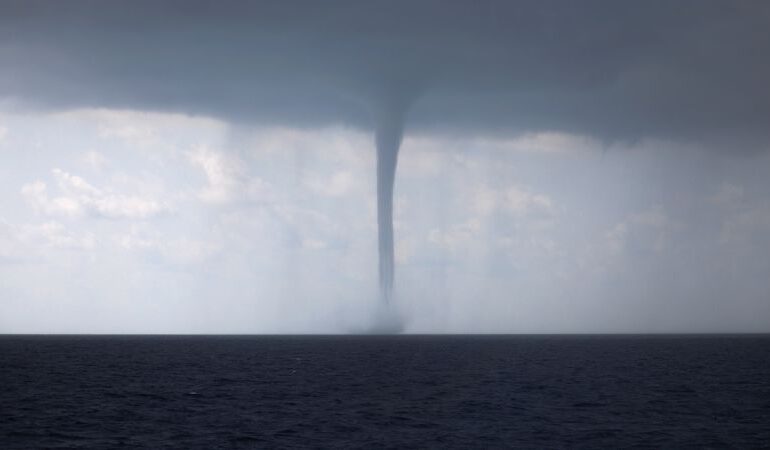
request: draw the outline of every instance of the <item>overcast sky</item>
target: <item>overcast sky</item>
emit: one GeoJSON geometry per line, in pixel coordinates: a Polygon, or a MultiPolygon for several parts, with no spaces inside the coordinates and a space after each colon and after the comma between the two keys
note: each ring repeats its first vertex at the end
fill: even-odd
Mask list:
{"type": "Polygon", "coordinates": [[[365,328],[377,305],[377,239],[373,130],[382,111],[405,111],[405,130],[395,187],[396,303],[410,332],[770,332],[770,91],[766,87],[770,74],[770,4],[761,1],[587,2],[352,2],[338,0],[326,2],[0,2],[0,332],[140,332],[165,333],[354,332],[365,328]]]}

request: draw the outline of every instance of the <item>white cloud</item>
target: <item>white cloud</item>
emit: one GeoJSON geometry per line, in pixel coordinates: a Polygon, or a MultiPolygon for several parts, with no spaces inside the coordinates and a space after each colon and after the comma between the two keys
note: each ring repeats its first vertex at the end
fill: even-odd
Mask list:
{"type": "Polygon", "coordinates": [[[220,152],[216,152],[206,148],[201,148],[196,151],[189,154],[189,158],[191,163],[203,170],[207,180],[207,186],[201,190],[199,197],[203,201],[207,203],[225,203],[230,201],[236,193],[236,188],[240,185],[242,173],[241,166],[233,157],[220,152]]]}
{"type": "Polygon", "coordinates": [[[248,174],[244,163],[234,155],[220,151],[216,151],[203,147],[187,154],[189,161],[204,173],[207,183],[198,193],[198,198],[203,202],[209,204],[226,204],[241,201],[258,202],[269,202],[275,200],[276,194],[271,184],[261,178],[248,174]]]}
{"type": "Polygon", "coordinates": [[[22,194],[35,210],[45,215],[80,216],[83,212],[82,205],[75,199],[64,197],[49,198],[46,183],[40,180],[24,185],[21,190],[22,194]]]}
{"type": "Polygon", "coordinates": [[[104,191],[93,186],[79,176],[73,175],[57,168],[52,171],[61,195],[51,197],[48,192],[48,186],[42,181],[37,181],[24,185],[21,190],[22,194],[35,210],[45,215],[58,215],[70,217],[76,217],[88,214],[114,219],[146,219],[164,212],[167,208],[158,201],[153,199],[104,191]]]}
{"type": "Polygon", "coordinates": [[[90,232],[83,235],[77,235],[67,230],[61,223],[55,222],[47,222],[39,225],[28,225],[22,228],[22,233],[21,238],[25,241],[32,241],[36,240],[41,241],[47,246],[62,249],[69,249],[90,250],[94,248],[96,244],[96,239],[90,232]]]}
{"type": "Polygon", "coordinates": [[[516,186],[511,186],[501,189],[494,189],[484,186],[482,186],[476,189],[473,201],[473,206],[477,213],[485,215],[500,211],[517,217],[521,217],[532,214],[545,215],[549,215],[554,214],[553,203],[550,197],[544,194],[534,193],[528,189],[516,186]]]}

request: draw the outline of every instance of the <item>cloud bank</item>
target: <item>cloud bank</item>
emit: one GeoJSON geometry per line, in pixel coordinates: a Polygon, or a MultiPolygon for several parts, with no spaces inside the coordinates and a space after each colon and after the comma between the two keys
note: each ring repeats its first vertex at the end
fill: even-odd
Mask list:
{"type": "Polygon", "coordinates": [[[51,108],[102,106],[169,111],[215,116],[234,122],[321,126],[340,122],[363,128],[373,128],[372,117],[388,103],[411,104],[407,125],[412,131],[441,129],[475,134],[559,131],[610,139],[632,140],[647,137],[732,140],[729,151],[764,148],[770,111],[770,92],[766,88],[770,65],[764,55],[770,54],[770,4],[763,1],[688,0],[684,1],[488,1],[466,2],[423,0],[368,2],[337,0],[321,2],[291,1],[238,2],[168,1],[6,1],[0,2],[0,95],[17,105],[51,108]]]}

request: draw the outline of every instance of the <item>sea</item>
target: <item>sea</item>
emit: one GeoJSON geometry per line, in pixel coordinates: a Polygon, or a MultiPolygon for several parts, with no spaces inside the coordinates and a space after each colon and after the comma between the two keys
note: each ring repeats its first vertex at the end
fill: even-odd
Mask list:
{"type": "Polygon", "coordinates": [[[58,335],[32,336],[0,335],[0,449],[92,448],[207,449],[230,448],[464,448],[770,448],[770,335],[641,336],[637,335],[570,335],[218,336],[58,335]]]}

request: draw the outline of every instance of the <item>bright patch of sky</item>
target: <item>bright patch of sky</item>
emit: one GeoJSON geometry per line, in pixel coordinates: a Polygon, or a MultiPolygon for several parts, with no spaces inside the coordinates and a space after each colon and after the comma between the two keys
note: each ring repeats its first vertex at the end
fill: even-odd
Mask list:
{"type": "MultiPolygon", "coordinates": [[[[181,115],[97,109],[51,114],[0,113],[0,332],[167,332],[190,333],[339,332],[353,331],[377,304],[374,153],[371,135],[349,128],[296,129],[283,127],[239,128],[211,119],[181,115]]],[[[400,153],[395,202],[397,301],[411,332],[523,332],[770,331],[770,187],[766,181],[770,166],[768,154],[733,156],[706,152],[662,140],[611,146],[579,135],[539,133],[501,140],[408,134],[400,153]]]]}

